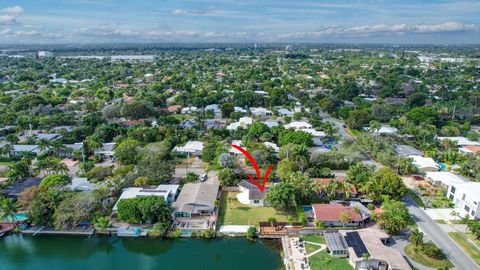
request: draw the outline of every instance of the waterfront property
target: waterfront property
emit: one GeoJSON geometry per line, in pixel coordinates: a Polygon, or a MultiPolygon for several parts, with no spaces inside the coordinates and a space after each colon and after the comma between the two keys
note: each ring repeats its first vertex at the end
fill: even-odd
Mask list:
{"type": "Polygon", "coordinates": [[[312,204],[313,213],[315,221],[323,222],[325,226],[350,226],[357,227],[363,224],[364,219],[360,211],[356,211],[353,207],[347,206],[340,204],[312,204]]]}
{"type": "Polygon", "coordinates": [[[175,218],[190,218],[198,216],[210,216],[214,214],[219,188],[219,183],[217,177],[208,177],[208,180],[204,182],[188,183],[184,185],[176,201],[173,205],[173,210],[175,218]]]}
{"type": "Polygon", "coordinates": [[[121,195],[117,202],[113,208],[113,211],[116,211],[118,203],[123,199],[127,199],[132,198],[148,196],[160,196],[164,198],[167,203],[172,203],[178,193],[179,185],[159,185],[154,189],[150,189],[138,187],[130,187],[123,190],[121,195]]]}
{"type": "Polygon", "coordinates": [[[268,189],[266,186],[265,191],[265,192],[260,191],[252,182],[246,180],[242,180],[238,185],[241,192],[237,194],[237,198],[239,202],[246,205],[255,206],[264,206],[264,202],[268,189]]]}

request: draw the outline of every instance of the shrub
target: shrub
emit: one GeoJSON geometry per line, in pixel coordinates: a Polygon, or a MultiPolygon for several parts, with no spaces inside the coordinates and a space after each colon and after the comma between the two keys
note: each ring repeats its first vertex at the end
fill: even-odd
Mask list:
{"type": "Polygon", "coordinates": [[[250,240],[252,240],[256,237],[257,233],[256,227],[252,226],[250,227],[249,227],[246,233],[246,238],[250,240]]]}
{"type": "Polygon", "coordinates": [[[52,187],[61,187],[66,185],[70,183],[70,180],[68,176],[67,175],[55,174],[51,174],[53,175],[49,175],[43,178],[40,184],[40,187],[43,187],[47,188],[52,187]]]}

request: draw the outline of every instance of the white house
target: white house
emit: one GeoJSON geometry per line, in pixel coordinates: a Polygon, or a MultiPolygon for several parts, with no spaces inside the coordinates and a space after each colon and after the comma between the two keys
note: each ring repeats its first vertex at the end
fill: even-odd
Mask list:
{"type": "Polygon", "coordinates": [[[241,117],[238,122],[234,122],[230,124],[226,127],[228,131],[229,130],[235,130],[239,128],[239,127],[246,128],[253,123],[253,119],[249,117],[241,117]]]}
{"type": "Polygon", "coordinates": [[[273,149],[274,152],[278,153],[280,148],[279,148],[277,144],[270,142],[264,142],[263,144],[268,147],[272,149],[273,149]]]}
{"type": "Polygon", "coordinates": [[[287,129],[303,130],[307,129],[311,129],[312,127],[312,125],[306,122],[302,121],[295,121],[285,125],[283,126],[287,129]]]}
{"type": "Polygon", "coordinates": [[[247,113],[247,110],[244,109],[240,107],[235,106],[234,109],[235,112],[243,113],[243,114],[247,113]]]}
{"type": "Polygon", "coordinates": [[[418,169],[423,172],[439,171],[440,167],[432,158],[419,156],[417,155],[409,155],[410,156],[407,156],[413,160],[412,164],[418,169]]]}
{"type": "Polygon", "coordinates": [[[189,141],[183,146],[178,146],[174,147],[173,151],[184,154],[190,154],[195,156],[199,156],[202,154],[203,146],[204,148],[204,143],[200,141],[189,141]]]}
{"type": "Polygon", "coordinates": [[[263,116],[272,115],[272,112],[269,110],[265,108],[261,107],[252,107],[250,110],[253,116],[263,116]]]}
{"type": "MultiPolygon", "coordinates": [[[[230,147],[229,151],[229,155],[230,154],[234,156],[242,155],[242,152],[237,149],[233,147],[230,147]]],[[[230,144],[236,145],[242,147],[243,147],[241,140],[232,140],[232,143],[230,144]]]]}
{"type": "Polygon", "coordinates": [[[467,146],[471,145],[480,146],[480,143],[473,141],[470,140],[464,137],[436,137],[441,141],[448,140],[452,141],[458,145],[459,146],[467,146]]]}
{"type": "Polygon", "coordinates": [[[274,120],[270,120],[262,122],[270,128],[274,127],[279,125],[278,121],[274,120]]]}
{"type": "Polygon", "coordinates": [[[287,109],[283,108],[282,108],[278,110],[278,114],[281,116],[293,116],[294,112],[291,111],[287,109]]]}
{"type": "Polygon", "coordinates": [[[198,111],[198,108],[194,106],[189,106],[191,107],[186,107],[181,109],[181,113],[184,114],[188,114],[193,113],[198,111]]]}
{"type": "Polygon", "coordinates": [[[266,195],[267,189],[268,188],[265,188],[265,192],[261,192],[254,184],[248,181],[244,180],[242,180],[239,184],[240,193],[237,196],[238,201],[243,204],[253,206],[264,206],[264,200],[266,195]]]}
{"type": "Polygon", "coordinates": [[[95,185],[95,184],[88,181],[88,178],[86,178],[76,177],[72,179],[72,183],[68,186],[71,190],[76,191],[91,191],[94,189],[95,185]]]}
{"type": "Polygon", "coordinates": [[[464,216],[468,214],[469,217],[473,219],[480,219],[480,182],[466,182],[454,184],[449,188],[447,194],[448,198],[452,200],[455,205],[455,209],[459,211],[461,216],[464,216]]]}
{"type": "Polygon", "coordinates": [[[369,131],[370,131],[375,135],[394,135],[396,134],[398,130],[395,128],[387,125],[383,125],[377,130],[372,130],[368,127],[364,128],[369,131]]]}
{"type": "Polygon", "coordinates": [[[447,188],[447,189],[452,185],[464,183],[469,181],[469,180],[459,175],[451,173],[452,172],[426,172],[426,178],[434,184],[443,186],[447,188]]]}
{"type": "Polygon", "coordinates": [[[98,154],[104,157],[111,158],[114,156],[114,149],[116,145],[117,144],[113,142],[111,143],[103,143],[101,148],[97,149],[94,150],[94,154],[98,154]]]}
{"type": "Polygon", "coordinates": [[[118,204],[122,199],[126,199],[139,197],[152,196],[162,196],[167,203],[171,203],[174,201],[179,189],[179,185],[160,185],[154,189],[149,189],[138,187],[131,187],[123,189],[122,193],[120,197],[113,208],[116,212],[118,204]]]}

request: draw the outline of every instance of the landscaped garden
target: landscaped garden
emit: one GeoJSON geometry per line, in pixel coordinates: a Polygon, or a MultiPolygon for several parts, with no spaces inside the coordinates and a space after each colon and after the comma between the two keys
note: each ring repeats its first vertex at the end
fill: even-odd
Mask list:
{"type": "MultiPolygon", "coordinates": [[[[351,270],[353,269],[348,262],[346,258],[338,258],[330,256],[325,249],[313,255],[308,257],[309,262],[312,270],[351,270]]],[[[313,244],[307,243],[310,242],[321,244],[325,244],[325,238],[321,235],[307,235],[302,237],[306,242],[306,246],[307,254],[310,254],[315,251],[322,248],[321,246],[313,244]]]]}
{"type": "Polygon", "coordinates": [[[270,218],[273,218],[277,221],[297,221],[297,215],[295,211],[287,212],[279,211],[271,207],[252,207],[240,203],[236,197],[237,192],[223,192],[220,200],[219,221],[220,225],[253,225],[258,226],[259,222],[263,222],[270,218]]]}
{"type": "MultiPolygon", "coordinates": [[[[476,263],[480,265],[480,253],[472,244],[467,241],[462,233],[456,232],[451,232],[449,233],[448,233],[453,240],[467,253],[469,257],[473,259],[476,263]]],[[[475,241],[480,242],[480,241],[477,240],[473,238],[472,241],[475,241]]]]}

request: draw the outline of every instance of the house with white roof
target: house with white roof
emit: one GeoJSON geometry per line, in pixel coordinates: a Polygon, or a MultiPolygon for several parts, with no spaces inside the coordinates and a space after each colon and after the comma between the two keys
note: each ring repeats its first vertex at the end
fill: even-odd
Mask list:
{"type": "Polygon", "coordinates": [[[460,175],[454,174],[450,172],[445,172],[441,171],[443,172],[426,172],[426,179],[436,185],[440,185],[446,187],[447,189],[452,185],[464,183],[469,181],[469,180],[460,175]]]}
{"type": "Polygon", "coordinates": [[[265,192],[260,191],[252,182],[246,180],[242,180],[238,185],[239,187],[240,193],[238,193],[236,197],[237,197],[238,201],[243,204],[253,206],[264,206],[264,202],[266,194],[267,189],[269,188],[266,188],[265,192]]]}
{"type": "Polygon", "coordinates": [[[419,171],[424,172],[439,171],[440,167],[432,158],[419,156],[417,155],[409,155],[408,157],[412,159],[413,161],[412,163],[419,171]]]}
{"type": "Polygon", "coordinates": [[[269,121],[265,121],[261,122],[263,123],[269,127],[270,128],[277,126],[279,126],[279,125],[278,121],[274,120],[267,120],[269,121]]]}
{"type": "Polygon", "coordinates": [[[236,130],[240,127],[242,128],[246,128],[253,123],[253,119],[249,117],[241,117],[238,122],[234,122],[232,123],[227,126],[227,130],[236,130]]]}
{"type": "Polygon", "coordinates": [[[198,108],[194,106],[189,106],[191,107],[186,107],[181,109],[181,113],[184,114],[190,114],[198,111],[198,108]]]}
{"type": "Polygon", "coordinates": [[[265,108],[261,107],[252,107],[250,110],[252,115],[255,116],[263,116],[272,115],[272,112],[269,110],[265,108]]]}
{"type": "Polygon", "coordinates": [[[97,149],[94,150],[94,154],[98,154],[103,157],[106,158],[113,158],[114,154],[114,149],[116,145],[117,144],[113,142],[111,143],[103,143],[101,147],[97,149]]]}
{"type": "Polygon", "coordinates": [[[247,110],[244,109],[240,107],[235,106],[234,109],[235,112],[243,113],[243,114],[247,113],[247,110]]]}
{"type": "Polygon", "coordinates": [[[194,155],[195,156],[199,156],[203,153],[202,152],[204,145],[204,143],[200,141],[189,141],[183,146],[178,146],[174,147],[173,151],[177,152],[177,153],[194,155]]]}
{"type": "Polygon", "coordinates": [[[263,144],[268,147],[272,149],[273,149],[274,152],[278,153],[280,148],[279,148],[277,144],[270,142],[264,142],[263,144]]]}
{"type": "Polygon", "coordinates": [[[152,189],[137,187],[131,187],[123,189],[122,193],[120,197],[113,208],[113,212],[117,210],[118,203],[123,199],[127,199],[132,198],[150,196],[156,196],[163,197],[168,204],[173,203],[177,194],[179,189],[179,185],[159,185],[156,189],[152,189]]]}
{"type": "Polygon", "coordinates": [[[388,125],[382,125],[379,129],[375,130],[372,130],[368,127],[367,127],[364,129],[371,132],[375,135],[395,135],[397,132],[398,131],[397,128],[392,127],[388,125]]]}
{"type": "Polygon", "coordinates": [[[303,130],[307,129],[311,129],[312,127],[312,125],[306,122],[302,121],[295,121],[288,124],[286,124],[283,126],[287,129],[303,130]]]}
{"type": "MultiPolygon", "coordinates": [[[[237,149],[233,147],[230,147],[229,151],[229,155],[230,154],[234,156],[243,155],[242,152],[237,149]]],[[[232,140],[231,144],[236,145],[242,147],[243,147],[242,141],[240,140],[232,140]]]]}
{"type": "Polygon", "coordinates": [[[94,189],[95,185],[95,184],[88,181],[88,178],[78,177],[76,177],[72,179],[72,182],[69,186],[68,184],[68,188],[74,191],[91,191],[94,189]]]}
{"type": "Polygon", "coordinates": [[[452,200],[455,206],[456,210],[459,211],[461,216],[467,215],[471,218],[476,220],[480,219],[480,182],[465,182],[463,183],[457,183],[450,186],[447,193],[447,197],[452,200]]]}
{"type": "Polygon", "coordinates": [[[478,142],[472,141],[464,137],[437,137],[439,141],[449,140],[455,143],[456,143],[457,146],[467,146],[471,145],[480,146],[480,143],[478,142]]]}
{"type": "Polygon", "coordinates": [[[291,116],[289,117],[293,116],[294,112],[290,111],[291,110],[284,108],[282,108],[278,110],[278,114],[281,116],[285,117],[286,116],[291,116]]]}

